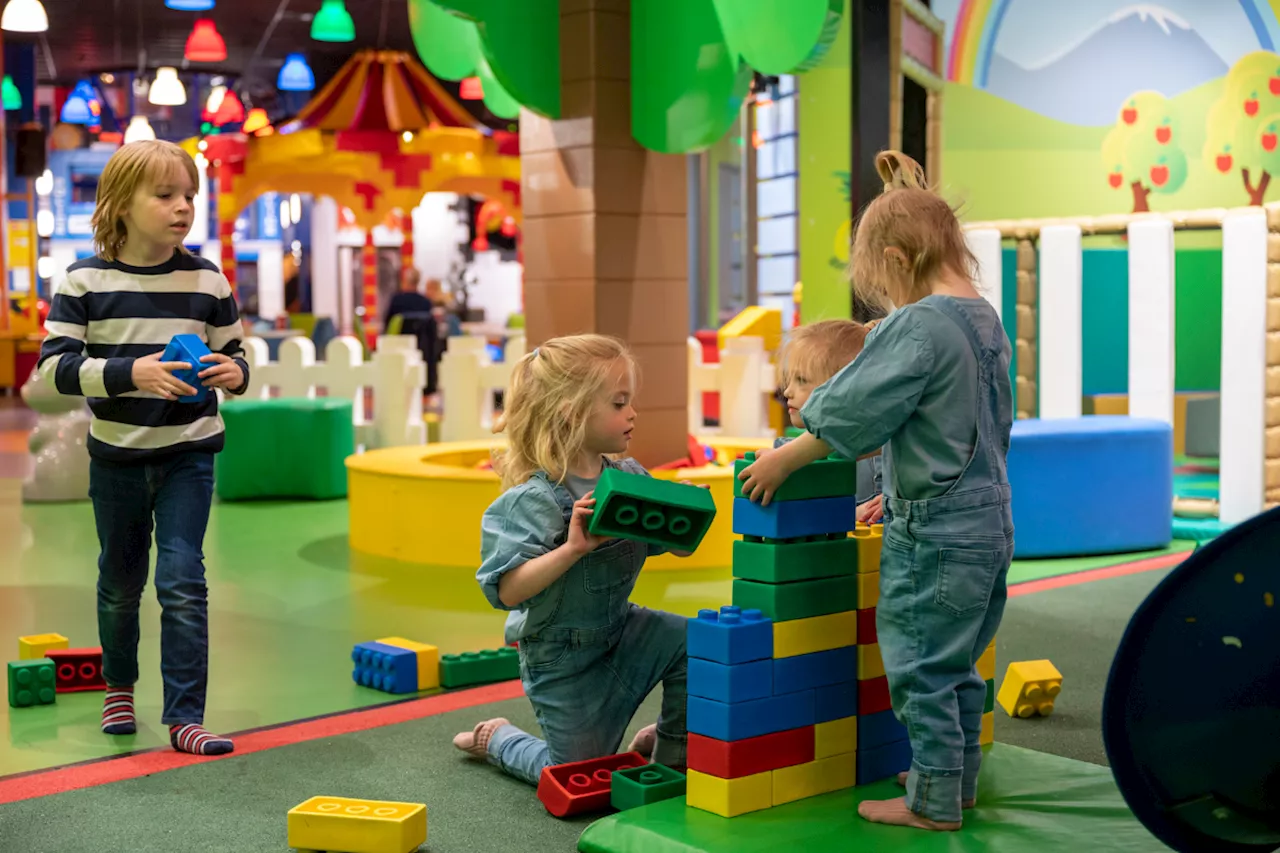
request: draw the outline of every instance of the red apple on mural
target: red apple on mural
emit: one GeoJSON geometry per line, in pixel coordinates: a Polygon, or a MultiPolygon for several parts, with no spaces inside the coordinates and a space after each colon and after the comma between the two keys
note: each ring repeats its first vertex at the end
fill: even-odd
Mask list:
{"type": "Polygon", "coordinates": [[[1270,152],[1275,151],[1277,144],[1277,134],[1274,132],[1267,132],[1262,135],[1261,140],[1261,144],[1265,151],[1270,152]]]}
{"type": "Polygon", "coordinates": [[[1108,175],[1108,179],[1109,185],[1113,188],[1118,188],[1122,185],[1123,177],[1122,172],[1114,172],[1108,175]]]}
{"type": "Polygon", "coordinates": [[[1258,113],[1259,107],[1258,99],[1254,98],[1244,102],[1244,110],[1247,116],[1253,117],[1258,113]]]}
{"type": "Polygon", "coordinates": [[[1269,90],[1274,95],[1280,95],[1280,76],[1272,76],[1269,80],[1269,90]]]}
{"type": "Polygon", "coordinates": [[[1228,152],[1217,156],[1215,162],[1217,169],[1224,174],[1230,171],[1233,162],[1232,157],[1228,152]]]}
{"type": "Polygon", "coordinates": [[[1150,177],[1152,182],[1156,187],[1160,187],[1167,183],[1169,176],[1169,170],[1167,166],[1160,165],[1154,166],[1150,169],[1150,177]]]}
{"type": "Polygon", "coordinates": [[[1155,135],[1157,142],[1161,144],[1166,144],[1171,140],[1172,130],[1169,126],[1161,126],[1156,128],[1155,135]]]}
{"type": "Polygon", "coordinates": [[[1131,125],[1135,123],[1137,119],[1137,112],[1134,101],[1130,101],[1128,105],[1122,110],[1121,116],[1124,123],[1131,125]]]}

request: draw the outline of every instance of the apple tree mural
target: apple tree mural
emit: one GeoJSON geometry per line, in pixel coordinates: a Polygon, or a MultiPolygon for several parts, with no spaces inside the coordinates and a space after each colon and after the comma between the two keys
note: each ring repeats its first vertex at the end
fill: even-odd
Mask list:
{"type": "Polygon", "coordinates": [[[1267,51],[1258,51],[1242,57],[1226,76],[1221,98],[1209,109],[1207,120],[1207,135],[1203,154],[1205,165],[1215,173],[1225,175],[1237,172],[1251,205],[1261,205],[1273,178],[1280,168],[1280,55],[1267,51]]]}
{"type": "Polygon", "coordinates": [[[1103,141],[1102,154],[1108,185],[1118,192],[1128,189],[1132,196],[1132,213],[1150,211],[1149,196],[1153,193],[1166,194],[1176,192],[1186,180],[1188,168],[1186,156],[1181,146],[1181,136],[1174,104],[1158,92],[1144,91],[1132,95],[1120,108],[1116,124],[1103,141]]]}

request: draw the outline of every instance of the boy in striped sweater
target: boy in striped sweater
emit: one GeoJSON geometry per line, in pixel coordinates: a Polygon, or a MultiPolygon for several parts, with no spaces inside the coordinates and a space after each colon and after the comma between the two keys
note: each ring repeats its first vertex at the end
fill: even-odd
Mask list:
{"type": "Polygon", "coordinates": [[[211,351],[198,375],[203,386],[241,395],[248,383],[236,304],[228,282],[216,267],[182,248],[193,221],[198,175],[193,159],[179,147],[161,140],[129,143],[112,156],[101,175],[93,220],[96,256],[73,264],[54,294],[39,362],[40,374],[63,394],[87,396],[93,416],[89,435],[90,492],[101,549],[97,590],[99,632],[107,690],[101,729],[111,735],[136,732],[132,687],[138,678],[139,606],[148,573],[150,541],[154,529],[158,553],[154,580],[161,608],[161,666],[164,689],[163,723],[169,727],[172,746],[179,751],[210,756],[233,751],[233,742],[204,730],[208,645],[207,594],[202,546],[212,501],[213,455],[223,448],[224,428],[213,392],[201,402],[185,403],[177,399],[197,392],[172,374],[196,366],[159,360],[175,333],[199,334],[211,351]]]}

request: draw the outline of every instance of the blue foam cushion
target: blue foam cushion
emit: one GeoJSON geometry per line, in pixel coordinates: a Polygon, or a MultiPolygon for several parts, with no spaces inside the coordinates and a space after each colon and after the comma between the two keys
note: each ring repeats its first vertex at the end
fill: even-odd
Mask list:
{"type": "Polygon", "coordinates": [[[1172,427],[1162,421],[1116,416],[1091,416],[1073,419],[1019,420],[1013,425],[1008,463],[1015,537],[1015,558],[1050,557],[1124,552],[1163,548],[1172,541],[1173,460],[1172,427]]]}

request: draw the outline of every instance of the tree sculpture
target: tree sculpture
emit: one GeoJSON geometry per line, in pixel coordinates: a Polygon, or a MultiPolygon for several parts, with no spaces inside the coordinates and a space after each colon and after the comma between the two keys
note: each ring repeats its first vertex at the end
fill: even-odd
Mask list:
{"type": "Polygon", "coordinates": [[[1156,91],[1143,91],[1135,94],[1122,105],[1115,126],[1104,139],[1102,153],[1109,185],[1116,191],[1128,186],[1132,194],[1132,213],[1150,211],[1148,200],[1151,193],[1175,193],[1185,182],[1187,174],[1187,158],[1181,146],[1179,123],[1173,103],[1156,91]]]}
{"type": "Polygon", "coordinates": [[[1203,153],[1205,165],[1215,172],[1226,175],[1238,170],[1251,205],[1262,205],[1273,175],[1280,169],[1280,147],[1277,143],[1280,132],[1280,55],[1267,51],[1258,51],[1242,57],[1227,75],[1222,96],[1209,111],[1207,121],[1207,137],[1203,153]]]}

